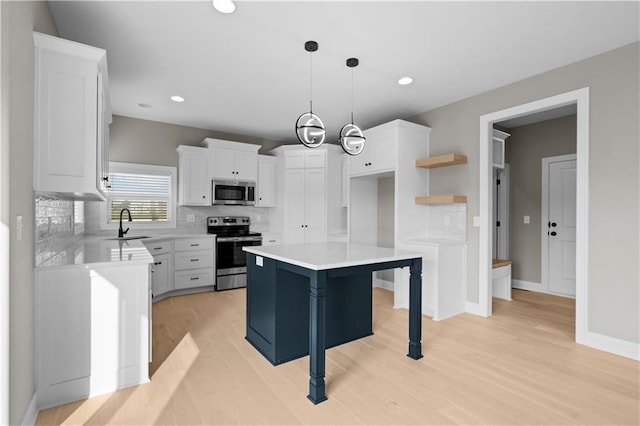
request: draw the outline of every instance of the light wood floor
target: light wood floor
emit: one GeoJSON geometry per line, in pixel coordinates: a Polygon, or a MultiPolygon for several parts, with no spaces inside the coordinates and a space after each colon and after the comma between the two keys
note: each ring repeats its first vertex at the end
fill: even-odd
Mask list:
{"type": "Polygon", "coordinates": [[[423,318],[423,359],[415,361],[406,357],[408,328],[407,311],[392,309],[392,293],[377,288],[374,293],[374,335],[327,351],[327,401],[315,407],[306,399],[308,380],[308,357],[274,367],[244,340],[245,314],[245,290],[175,297],[156,303],[153,308],[153,362],[150,383],[44,411],[38,417],[36,424],[392,424],[639,424],[639,362],[574,344],[574,300],[514,290],[514,301],[494,300],[494,316],[487,319],[465,314],[440,322],[423,318]]]}

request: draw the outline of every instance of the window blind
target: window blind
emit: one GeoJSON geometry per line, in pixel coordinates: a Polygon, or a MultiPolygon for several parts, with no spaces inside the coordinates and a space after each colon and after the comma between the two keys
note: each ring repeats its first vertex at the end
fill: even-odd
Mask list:
{"type": "MultiPolygon", "coordinates": [[[[172,219],[170,213],[172,178],[171,174],[158,174],[119,172],[110,172],[111,189],[110,196],[110,222],[119,221],[120,212],[124,207],[130,210],[133,222],[167,222],[172,219]]],[[[123,218],[128,219],[125,212],[123,218]]]]}

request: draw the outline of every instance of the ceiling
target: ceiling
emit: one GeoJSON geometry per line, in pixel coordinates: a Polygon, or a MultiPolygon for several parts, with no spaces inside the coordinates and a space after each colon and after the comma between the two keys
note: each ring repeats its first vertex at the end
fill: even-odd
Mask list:
{"type": "Polygon", "coordinates": [[[210,1],[141,1],[49,1],[50,6],[60,37],[107,49],[113,114],[286,142],[295,142],[294,125],[298,116],[309,109],[311,70],[313,77],[313,109],[325,122],[329,140],[336,140],[339,129],[351,119],[352,71],[344,65],[347,57],[359,57],[360,65],[353,70],[354,121],[364,129],[397,118],[406,118],[639,40],[639,2],[525,2],[321,1],[236,1],[236,12],[227,16],[216,11],[210,1]],[[311,55],[303,49],[306,40],[317,40],[320,49],[311,55]],[[396,81],[407,74],[415,79],[410,86],[399,86],[396,81]],[[185,97],[183,104],[170,101],[172,94],[185,97]]]}

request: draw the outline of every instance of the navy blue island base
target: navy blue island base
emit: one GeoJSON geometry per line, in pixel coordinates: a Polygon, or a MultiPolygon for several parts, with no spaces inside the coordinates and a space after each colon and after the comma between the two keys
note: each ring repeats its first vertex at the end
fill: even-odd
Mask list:
{"type": "Polygon", "coordinates": [[[370,246],[358,246],[339,243],[321,243],[314,245],[255,247],[247,247],[247,284],[246,339],[274,366],[310,354],[310,374],[308,399],[317,404],[326,400],[325,387],[325,349],[355,340],[372,334],[372,272],[401,267],[410,267],[409,339],[408,357],[417,360],[422,358],[421,341],[421,279],[422,259],[420,255],[404,252],[370,246]],[[353,255],[357,249],[375,249],[375,253],[396,254],[370,257],[353,255]],[[306,261],[317,257],[317,253],[328,254],[330,260],[306,261]],[[283,256],[282,253],[297,253],[291,257],[283,256]],[[347,259],[340,259],[342,252],[347,259]]]}

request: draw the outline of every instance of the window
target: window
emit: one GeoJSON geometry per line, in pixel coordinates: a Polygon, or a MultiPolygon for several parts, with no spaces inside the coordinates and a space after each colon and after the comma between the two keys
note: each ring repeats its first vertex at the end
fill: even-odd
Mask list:
{"type": "Polygon", "coordinates": [[[111,187],[105,209],[102,209],[101,225],[102,229],[118,228],[121,209],[127,208],[131,212],[132,222],[128,223],[128,216],[125,211],[123,215],[123,221],[127,221],[127,226],[133,229],[164,228],[176,228],[176,168],[172,167],[152,165],[114,162],[109,163],[109,180],[111,187]]]}

